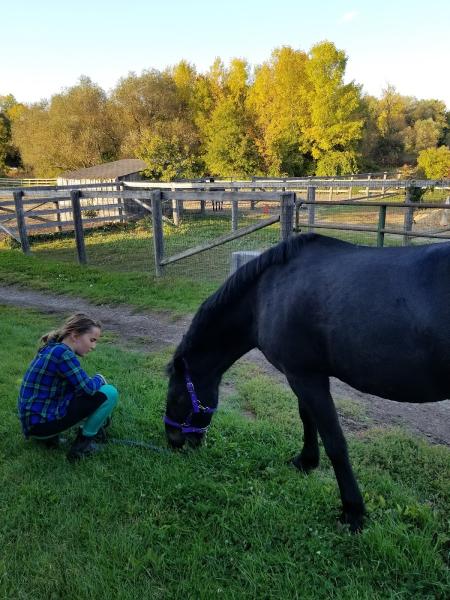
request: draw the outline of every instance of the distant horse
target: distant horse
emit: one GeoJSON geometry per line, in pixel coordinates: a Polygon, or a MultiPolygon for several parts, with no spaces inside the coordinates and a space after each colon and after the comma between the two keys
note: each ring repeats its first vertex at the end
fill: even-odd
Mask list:
{"type": "Polygon", "coordinates": [[[342,520],[355,532],[363,525],[364,505],[348,456],[346,443],[330,393],[329,376],[336,377],[363,392],[398,401],[421,403],[439,401],[450,397],[450,243],[400,248],[373,248],[358,246],[315,234],[295,236],[277,245],[243,266],[201,305],[168,367],[170,377],[165,418],[167,441],[174,448],[182,447],[186,439],[193,447],[200,444],[218,404],[218,388],[223,373],[240,357],[253,348],[259,348],[271,364],[284,373],[297,398],[304,429],[303,449],[291,462],[300,470],[308,473],[319,464],[318,432],[334,468],[343,506],[342,520]]]}
{"type": "Polygon", "coordinates": [[[223,200],[211,200],[212,208],[214,212],[223,210],[223,200]]]}

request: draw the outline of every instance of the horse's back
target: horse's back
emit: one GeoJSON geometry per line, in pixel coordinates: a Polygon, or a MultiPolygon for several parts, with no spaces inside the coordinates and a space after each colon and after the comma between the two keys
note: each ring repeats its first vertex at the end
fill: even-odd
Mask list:
{"type": "Polygon", "coordinates": [[[270,360],[285,372],[322,372],[339,378],[360,390],[393,399],[408,401],[424,401],[442,399],[450,396],[450,387],[446,376],[450,362],[450,244],[437,244],[430,246],[380,249],[357,246],[315,236],[293,257],[284,264],[271,267],[259,279],[257,293],[258,345],[270,360]]]}

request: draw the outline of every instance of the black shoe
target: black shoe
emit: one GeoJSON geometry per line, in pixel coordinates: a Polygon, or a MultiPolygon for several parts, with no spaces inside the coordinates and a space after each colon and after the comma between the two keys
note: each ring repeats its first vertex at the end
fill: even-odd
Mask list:
{"type": "Polygon", "coordinates": [[[84,435],[81,431],[79,431],[76,438],[72,444],[67,454],[67,459],[71,462],[73,462],[90,455],[97,451],[98,449],[93,437],[88,437],[84,435]]]}
{"type": "Polygon", "coordinates": [[[99,430],[95,436],[93,436],[93,440],[97,443],[98,443],[102,444],[107,443],[107,433],[104,425],[99,430]]]}
{"type": "Polygon", "coordinates": [[[101,443],[102,444],[107,443],[108,439],[107,430],[111,424],[111,417],[108,417],[105,422],[100,428],[97,433],[94,437],[94,441],[97,443],[101,443]]]}

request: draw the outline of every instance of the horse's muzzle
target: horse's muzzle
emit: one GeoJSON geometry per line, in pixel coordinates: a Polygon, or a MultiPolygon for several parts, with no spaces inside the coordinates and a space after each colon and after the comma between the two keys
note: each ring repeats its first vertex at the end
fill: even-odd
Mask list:
{"type": "Polygon", "coordinates": [[[183,448],[186,441],[191,448],[197,448],[201,445],[204,435],[203,433],[184,433],[178,429],[166,424],[165,428],[166,432],[166,436],[169,447],[175,450],[183,448]]]}
{"type": "Polygon", "coordinates": [[[186,436],[178,429],[166,424],[165,428],[166,432],[166,436],[169,447],[173,449],[180,449],[183,447],[186,440],[186,436]]]}

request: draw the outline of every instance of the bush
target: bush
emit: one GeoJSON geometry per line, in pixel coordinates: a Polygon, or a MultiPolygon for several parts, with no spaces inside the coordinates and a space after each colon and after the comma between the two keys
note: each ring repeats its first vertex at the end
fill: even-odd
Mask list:
{"type": "Polygon", "coordinates": [[[450,149],[446,146],[441,146],[438,148],[429,148],[420,152],[418,156],[418,166],[421,172],[429,179],[440,179],[450,177],[450,149]]]}

